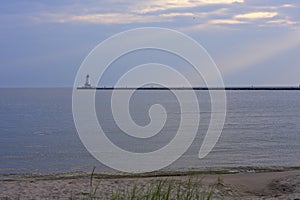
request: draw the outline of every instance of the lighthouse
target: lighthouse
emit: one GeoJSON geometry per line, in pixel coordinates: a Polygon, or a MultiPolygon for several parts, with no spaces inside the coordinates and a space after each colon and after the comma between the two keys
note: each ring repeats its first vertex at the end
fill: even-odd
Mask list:
{"type": "Polygon", "coordinates": [[[89,73],[88,75],[87,73],[86,78],[84,86],[86,88],[91,88],[91,86],[89,78],[90,78],[89,73]]]}

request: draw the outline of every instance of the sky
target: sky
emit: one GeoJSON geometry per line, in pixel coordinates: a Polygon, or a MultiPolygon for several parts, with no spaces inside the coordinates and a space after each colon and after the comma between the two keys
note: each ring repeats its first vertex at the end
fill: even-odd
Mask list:
{"type": "MultiPolygon", "coordinates": [[[[72,87],[78,70],[84,59],[95,46],[112,35],[134,28],[147,27],[158,27],[174,29],[188,35],[202,45],[208,52],[217,65],[227,86],[264,85],[300,85],[300,0],[132,0],[128,1],[114,0],[61,0],[57,1],[49,0],[1,0],[0,5],[0,87],[72,87]]],[[[112,77],[108,77],[104,85],[110,85],[112,77]]],[[[113,76],[117,69],[108,76],[113,76]]]]}

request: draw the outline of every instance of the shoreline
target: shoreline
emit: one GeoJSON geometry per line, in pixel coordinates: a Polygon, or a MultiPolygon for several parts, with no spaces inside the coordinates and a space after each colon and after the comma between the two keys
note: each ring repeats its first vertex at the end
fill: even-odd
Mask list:
{"type": "MultiPolygon", "coordinates": [[[[98,178],[132,178],[148,178],[155,177],[182,176],[205,175],[213,175],[236,174],[255,174],[262,173],[281,172],[296,171],[300,171],[300,166],[271,166],[267,167],[239,166],[241,167],[219,168],[210,168],[198,170],[197,169],[181,170],[175,170],[163,171],[163,170],[151,172],[141,173],[136,173],[114,172],[100,172],[94,171],[93,175],[98,178]]],[[[14,178],[40,178],[44,179],[63,178],[79,178],[83,177],[90,176],[92,172],[91,168],[91,172],[79,171],[68,172],[54,173],[8,173],[0,174],[0,181],[9,179],[10,180],[14,180],[14,178]]]]}
{"type": "Polygon", "coordinates": [[[190,173],[181,173],[139,174],[121,174],[115,175],[109,174],[78,172],[55,174],[40,175],[36,174],[10,175],[2,175],[0,182],[0,199],[14,199],[18,198],[23,199],[70,199],[70,196],[75,199],[88,199],[89,191],[98,184],[97,193],[99,199],[111,199],[112,195],[115,191],[127,194],[130,191],[135,187],[140,190],[151,185],[163,182],[170,183],[174,185],[181,184],[186,185],[191,184],[204,191],[209,191],[213,188],[213,199],[296,199],[300,197],[300,168],[294,169],[286,170],[276,168],[271,171],[261,171],[253,173],[250,172],[246,173],[226,173],[218,171],[201,171],[190,173]]]}

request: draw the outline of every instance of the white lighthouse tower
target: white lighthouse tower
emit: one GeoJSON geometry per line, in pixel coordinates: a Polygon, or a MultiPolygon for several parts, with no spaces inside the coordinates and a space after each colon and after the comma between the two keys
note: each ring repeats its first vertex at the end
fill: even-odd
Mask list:
{"type": "Polygon", "coordinates": [[[89,74],[87,74],[86,76],[85,85],[84,83],[84,88],[91,88],[91,86],[89,78],[90,78],[89,74]]]}

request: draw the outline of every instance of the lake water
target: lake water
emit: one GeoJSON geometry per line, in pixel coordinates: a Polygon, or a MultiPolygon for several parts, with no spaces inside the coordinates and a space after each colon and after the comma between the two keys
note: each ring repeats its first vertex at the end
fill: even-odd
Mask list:
{"type": "MultiPolygon", "coordinates": [[[[300,91],[227,91],[227,113],[225,125],[221,136],[217,144],[209,155],[203,159],[198,159],[198,152],[209,123],[210,113],[210,103],[207,91],[196,91],[201,111],[201,119],[197,136],[190,148],[182,157],[164,170],[182,170],[216,168],[225,168],[247,166],[269,167],[274,166],[300,166],[300,91]]],[[[95,165],[98,172],[107,172],[114,171],[99,162],[90,155],[81,142],[75,128],[72,115],[72,89],[0,89],[0,174],[19,173],[48,173],[82,171],[91,171],[95,165]]],[[[110,109],[110,91],[97,91],[96,106],[99,121],[110,140],[124,149],[135,152],[146,152],[158,149],[167,144],[174,136],[179,125],[181,115],[178,103],[170,91],[138,91],[133,95],[130,107],[133,119],[138,125],[147,125],[149,121],[148,110],[151,105],[159,103],[165,107],[168,115],[166,125],[158,135],[146,140],[132,138],[123,133],[114,122],[110,109]]]]}

